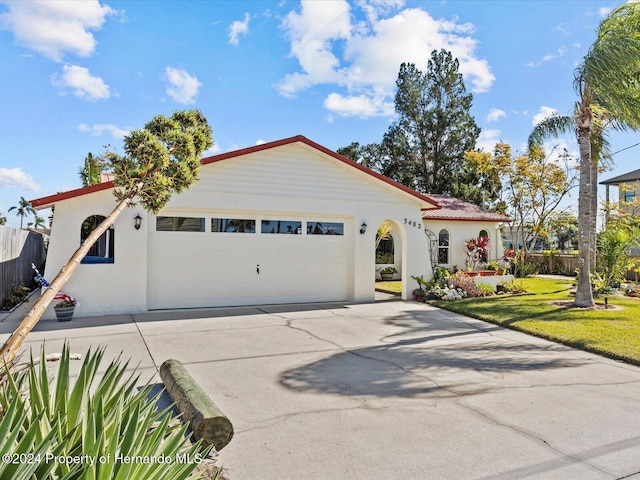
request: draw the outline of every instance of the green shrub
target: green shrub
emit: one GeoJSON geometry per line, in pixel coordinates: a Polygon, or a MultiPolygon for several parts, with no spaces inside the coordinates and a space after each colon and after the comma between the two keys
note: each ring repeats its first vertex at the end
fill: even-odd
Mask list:
{"type": "Polygon", "coordinates": [[[10,310],[15,306],[23,302],[28,296],[31,290],[29,287],[25,286],[23,282],[20,282],[19,285],[15,285],[12,287],[8,296],[2,304],[2,310],[10,310]]]}
{"type": "Polygon", "coordinates": [[[0,389],[0,430],[3,434],[0,439],[0,454],[12,454],[16,459],[28,458],[34,461],[4,461],[0,466],[0,478],[16,480],[91,479],[149,479],[178,480],[197,477],[192,475],[199,461],[207,452],[199,453],[199,444],[192,445],[186,437],[186,425],[180,428],[170,425],[171,415],[170,409],[159,411],[156,404],[159,397],[149,398],[151,385],[137,390],[138,373],[126,373],[127,363],[121,365],[119,359],[110,363],[102,375],[98,375],[104,350],[87,353],[73,385],[71,381],[69,351],[65,344],[55,377],[49,382],[44,347],[41,352],[39,365],[32,358],[25,370],[18,373],[6,370],[0,389]],[[134,457],[152,460],[127,462],[122,459],[134,457]],[[68,458],[85,459],[76,463],[61,461],[68,458]]]}

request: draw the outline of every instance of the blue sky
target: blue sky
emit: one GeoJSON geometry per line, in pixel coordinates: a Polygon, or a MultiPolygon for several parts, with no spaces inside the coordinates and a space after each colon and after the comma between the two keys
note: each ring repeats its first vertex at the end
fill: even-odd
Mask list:
{"type": "MultiPolygon", "coordinates": [[[[410,1],[397,0],[223,1],[96,1],[0,1],[0,127],[0,211],[14,227],[20,220],[7,210],[23,197],[32,199],[81,186],[78,173],[88,152],[101,153],[105,145],[120,149],[123,135],[142,126],[155,115],[196,107],[202,110],[212,126],[215,146],[209,153],[223,152],[300,134],[334,150],[353,142],[379,142],[394,118],[393,97],[399,64],[411,61],[424,70],[432,49],[446,48],[459,58],[467,89],[475,94],[472,113],[482,130],[479,146],[489,150],[500,139],[521,150],[535,122],[554,111],[570,115],[576,98],[572,84],[574,70],[593,41],[598,23],[621,1],[508,1],[504,0],[410,1]]],[[[615,168],[601,177],[608,178],[638,168],[639,146],[614,155],[615,168]]],[[[640,142],[640,132],[612,135],[613,152],[640,142]]],[[[549,145],[561,144],[577,157],[577,147],[571,137],[549,145]]],[[[567,203],[569,207],[577,200],[577,191],[567,203]]]]}

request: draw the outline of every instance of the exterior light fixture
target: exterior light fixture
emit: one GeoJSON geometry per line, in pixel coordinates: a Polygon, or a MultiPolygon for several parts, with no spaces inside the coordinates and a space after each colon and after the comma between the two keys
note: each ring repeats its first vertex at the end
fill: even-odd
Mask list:
{"type": "Polygon", "coordinates": [[[366,222],[363,221],[363,222],[360,229],[360,234],[364,234],[365,233],[367,229],[367,225],[366,222]]]}
{"type": "Polygon", "coordinates": [[[135,223],[134,225],[136,230],[140,230],[142,218],[139,213],[134,217],[134,221],[135,223]]]}

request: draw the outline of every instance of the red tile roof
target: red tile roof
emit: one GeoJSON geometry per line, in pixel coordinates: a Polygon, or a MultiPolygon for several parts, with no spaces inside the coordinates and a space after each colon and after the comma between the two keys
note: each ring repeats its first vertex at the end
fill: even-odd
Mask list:
{"type": "Polygon", "coordinates": [[[440,205],[441,209],[428,210],[424,210],[422,217],[426,220],[474,221],[508,222],[512,219],[506,216],[484,210],[478,206],[449,196],[443,195],[429,194],[429,197],[436,201],[440,205]]]}
{"type": "MultiPolygon", "coordinates": [[[[238,157],[244,155],[298,142],[320,151],[354,168],[388,184],[432,206],[426,208],[438,208],[436,201],[429,196],[422,194],[411,189],[363,166],[335,152],[312,141],[301,135],[296,136],[224,153],[204,158],[201,161],[202,165],[238,157]]],[[[30,202],[35,209],[47,208],[60,201],[115,187],[113,180],[94,185],[35,199],[30,202]]]]}

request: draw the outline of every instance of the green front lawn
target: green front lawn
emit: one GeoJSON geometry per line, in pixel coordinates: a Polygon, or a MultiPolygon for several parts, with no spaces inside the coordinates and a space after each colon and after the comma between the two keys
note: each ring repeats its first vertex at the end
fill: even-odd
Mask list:
{"type": "MultiPolygon", "coordinates": [[[[432,302],[435,306],[545,338],[575,347],[632,363],[640,365],[640,300],[627,297],[609,296],[609,305],[617,308],[591,310],[571,308],[560,305],[554,305],[553,302],[571,302],[574,298],[570,295],[571,281],[542,278],[521,279],[528,294],[518,295],[506,295],[450,301],[441,301],[432,302]]],[[[597,303],[604,304],[604,298],[596,298],[597,303]]]]}
{"type": "Polygon", "coordinates": [[[375,284],[375,289],[385,292],[396,293],[401,294],[402,285],[402,281],[376,281],[375,284]]]}

